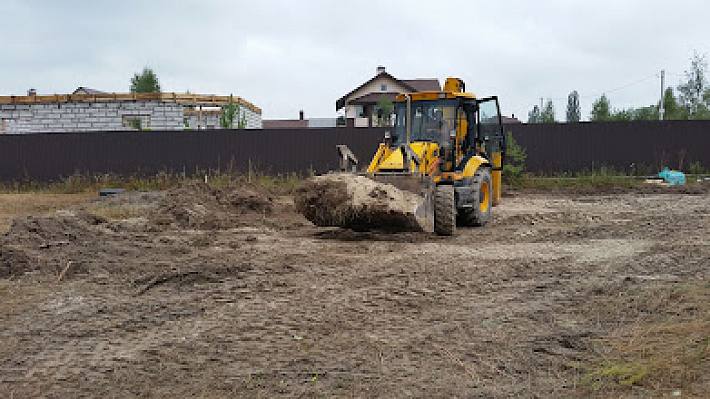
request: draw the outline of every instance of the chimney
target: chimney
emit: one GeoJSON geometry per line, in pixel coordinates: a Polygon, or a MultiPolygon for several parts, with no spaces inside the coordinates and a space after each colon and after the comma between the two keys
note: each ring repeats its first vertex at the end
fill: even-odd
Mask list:
{"type": "Polygon", "coordinates": [[[301,110],[299,112],[299,120],[304,120],[304,112],[305,111],[301,110]]]}
{"type": "Polygon", "coordinates": [[[383,66],[381,65],[376,68],[376,75],[378,75],[382,73],[386,72],[386,68],[383,66]]]}
{"type": "Polygon", "coordinates": [[[36,96],[37,94],[36,89],[32,88],[31,88],[27,91],[27,95],[30,96],[36,96]]]}

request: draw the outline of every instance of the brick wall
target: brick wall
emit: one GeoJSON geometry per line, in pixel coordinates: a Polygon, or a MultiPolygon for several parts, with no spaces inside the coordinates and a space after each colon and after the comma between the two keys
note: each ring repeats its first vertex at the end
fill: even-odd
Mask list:
{"type": "MultiPolygon", "coordinates": [[[[117,131],[130,129],[132,125],[131,120],[139,120],[143,129],[158,130],[185,130],[184,117],[184,106],[176,103],[156,101],[118,101],[120,102],[25,104],[0,105],[0,134],[18,134],[52,132],[113,131],[117,131]]],[[[261,115],[249,109],[242,108],[246,115],[248,129],[261,128],[261,115]]],[[[219,129],[219,123],[214,126],[219,129]]]]}
{"type": "MultiPolygon", "coordinates": [[[[217,113],[207,111],[198,116],[198,111],[194,111],[185,116],[187,123],[189,129],[220,129],[220,115],[217,113]]],[[[262,122],[261,115],[256,113],[247,107],[240,107],[240,112],[244,117],[247,129],[262,129],[262,122]]],[[[233,128],[238,128],[237,116],[236,115],[233,124],[233,128]]]]}

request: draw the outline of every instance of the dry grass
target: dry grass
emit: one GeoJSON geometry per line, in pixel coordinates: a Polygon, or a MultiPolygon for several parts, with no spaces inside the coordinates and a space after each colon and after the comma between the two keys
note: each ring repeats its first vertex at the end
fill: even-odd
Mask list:
{"type": "Polygon", "coordinates": [[[93,215],[109,220],[124,220],[141,216],[145,216],[145,211],[142,206],[128,205],[119,205],[98,203],[91,206],[86,209],[93,215]]]}
{"type": "Polygon", "coordinates": [[[702,397],[706,392],[710,367],[710,283],[701,281],[682,284],[663,284],[645,289],[640,293],[630,293],[622,297],[606,299],[603,304],[613,315],[612,319],[627,320],[613,330],[610,335],[595,342],[596,361],[589,365],[581,382],[588,392],[614,397],[635,396],[642,392],[669,393],[680,393],[684,397],[702,397]]]}
{"type": "Polygon", "coordinates": [[[60,209],[73,205],[86,202],[95,197],[96,192],[84,192],[76,194],[61,194],[39,193],[0,194],[0,234],[5,233],[10,226],[15,217],[40,214],[60,209]]]}

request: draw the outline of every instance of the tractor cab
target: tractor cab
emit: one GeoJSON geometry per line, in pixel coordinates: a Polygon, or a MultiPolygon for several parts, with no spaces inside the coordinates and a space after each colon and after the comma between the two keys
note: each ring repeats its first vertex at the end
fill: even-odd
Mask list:
{"type": "Polygon", "coordinates": [[[399,95],[396,100],[394,110],[394,128],[386,134],[384,142],[368,168],[368,173],[400,173],[407,172],[435,176],[439,179],[450,179],[449,174],[463,170],[472,156],[480,156],[486,160],[485,164],[489,166],[493,153],[503,153],[504,140],[497,96],[479,99],[470,93],[466,93],[463,83],[459,79],[448,78],[443,92],[423,92],[399,95]]]}

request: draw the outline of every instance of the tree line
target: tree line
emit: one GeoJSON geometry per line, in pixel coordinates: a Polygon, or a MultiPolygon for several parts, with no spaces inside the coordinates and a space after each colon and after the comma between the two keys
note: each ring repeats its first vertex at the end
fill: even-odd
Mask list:
{"type": "MultiPolygon", "coordinates": [[[[705,55],[701,55],[696,52],[691,59],[690,68],[685,71],[684,81],[677,86],[675,91],[673,87],[666,88],[662,99],[664,112],[663,120],[689,120],[710,119],[710,86],[707,79],[707,72],[708,64],[705,55]]],[[[619,109],[613,108],[607,95],[603,94],[593,102],[589,121],[625,121],[660,120],[660,102],[649,106],[634,108],[619,109]]],[[[549,98],[542,107],[534,106],[528,114],[528,123],[557,123],[554,104],[549,98]]],[[[578,122],[582,119],[578,93],[575,89],[568,96],[565,122],[578,122]]]]}

